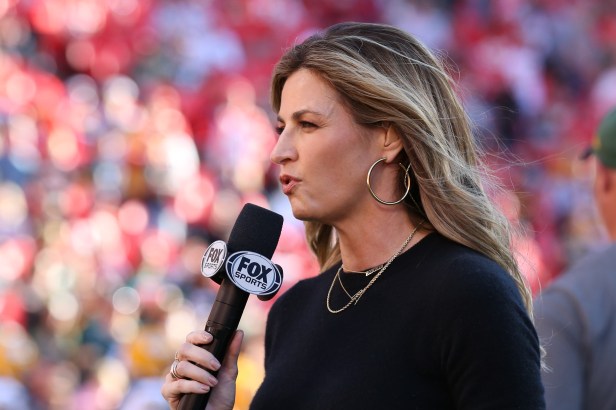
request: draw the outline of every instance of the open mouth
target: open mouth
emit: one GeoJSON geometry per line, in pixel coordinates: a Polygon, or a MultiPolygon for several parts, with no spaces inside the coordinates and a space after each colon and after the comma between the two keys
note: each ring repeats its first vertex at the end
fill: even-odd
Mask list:
{"type": "Polygon", "coordinates": [[[281,184],[283,193],[287,195],[290,194],[300,181],[300,180],[297,179],[288,175],[281,175],[279,179],[280,179],[281,184]]]}

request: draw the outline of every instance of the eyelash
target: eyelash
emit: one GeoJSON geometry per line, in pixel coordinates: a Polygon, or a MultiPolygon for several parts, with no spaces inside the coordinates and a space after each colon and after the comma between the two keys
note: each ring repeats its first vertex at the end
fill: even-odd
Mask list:
{"type": "MultiPolygon", "coordinates": [[[[299,124],[301,128],[307,128],[305,127],[312,128],[316,127],[316,125],[310,122],[306,121],[300,121],[299,124]]],[[[275,132],[279,135],[281,135],[284,130],[285,127],[283,126],[279,126],[275,128],[275,132]]]]}
{"type": "Polygon", "coordinates": [[[300,121],[299,123],[302,128],[311,127],[316,127],[316,125],[310,122],[306,121],[300,121]]]}

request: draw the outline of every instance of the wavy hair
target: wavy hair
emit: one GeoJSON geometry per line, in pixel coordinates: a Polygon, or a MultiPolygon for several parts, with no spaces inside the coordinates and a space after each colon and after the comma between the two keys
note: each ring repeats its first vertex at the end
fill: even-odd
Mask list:
{"type": "MultiPolygon", "coordinates": [[[[487,194],[487,190],[499,188],[480,159],[480,152],[472,133],[469,119],[457,95],[455,85],[442,62],[426,46],[410,35],[392,26],[370,23],[340,23],[312,36],[286,51],[274,69],[271,91],[271,104],[276,113],[280,109],[282,89],[288,77],[300,68],[308,69],[329,83],[337,92],[357,123],[367,127],[393,126],[402,138],[404,146],[401,161],[412,166],[413,192],[405,201],[412,219],[426,219],[432,227],[447,238],[480,252],[498,263],[514,278],[529,313],[532,317],[532,300],[530,291],[519,269],[511,249],[511,227],[507,219],[487,194]]],[[[332,226],[316,222],[306,222],[306,234],[308,242],[324,270],[340,260],[340,251],[332,226]]]]}

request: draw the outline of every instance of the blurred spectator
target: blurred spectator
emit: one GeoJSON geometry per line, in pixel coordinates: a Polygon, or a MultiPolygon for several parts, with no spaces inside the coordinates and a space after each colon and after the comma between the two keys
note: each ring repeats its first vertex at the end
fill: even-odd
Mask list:
{"type": "Polygon", "coordinates": [[[604,117],[598,129],[592,147],[585,156],[595,155],[594,198],[611,243],[599,252],[594,252],[579,261],[539,295],[535,307],[538,333],[544,344],[547,353],[545,360],[549,370],[543,372],[547,409],[561,410],[604,409],[616,409],[616,357],[615,353],[616,339],[616,276],[614,269],[616,256],[616,107],[604,117]]]}

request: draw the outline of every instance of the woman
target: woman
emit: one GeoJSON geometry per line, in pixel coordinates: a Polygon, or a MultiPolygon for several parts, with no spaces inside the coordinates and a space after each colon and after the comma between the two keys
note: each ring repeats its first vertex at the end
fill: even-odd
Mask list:
{"type": "MultiPolygon", "coordinates": [[[[269,313],[266,332],[265,380],[252,402],[251,409],[543,409],[539,343],[530,317],[531,297],[510,251],[508,223],[485,193],[486,183],[466,116],[442,64],[418,40],[391,26],[365,23],[337,24],[286,51],[276,67],[272,83],[272,104],[278,115],[278,141],[270,157],[280,166],[282,189],[289,198],[294,216],[306,222],[307,238],[325,272],[297,284],[278,299],[269,313]]],[[[209,369],[210,353],[193,345],[207,343],[205,332],[193,332],[179,351],[175,377],[168,375],[162,391],[173,410],[183,393],[207,391],[213,380],[207,371],[188,363],[193,361],[209,369]]],[[[242,336],[235,336],[207,409],[232,409],[235,368],[242,336]]]]}

